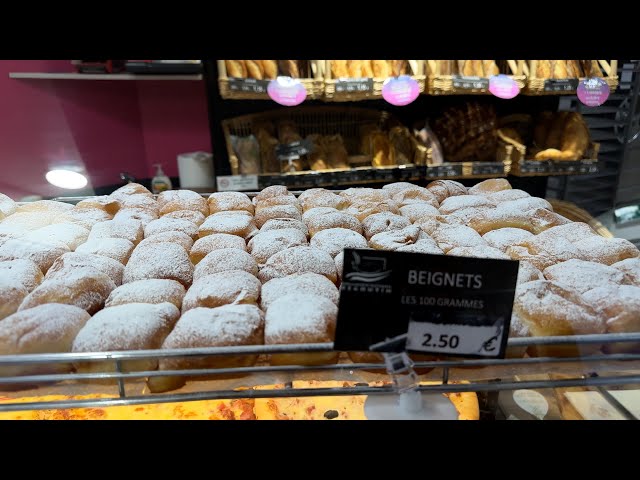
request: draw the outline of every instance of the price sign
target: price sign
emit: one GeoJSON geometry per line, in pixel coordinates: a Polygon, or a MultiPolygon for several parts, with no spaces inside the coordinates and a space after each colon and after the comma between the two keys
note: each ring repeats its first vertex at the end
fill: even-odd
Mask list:
{"type": "Polygon", "coordinates": [[[483,259],[372,250],[345,249],[340,301],[334,346],[336,350],[369,350],[370,346],[390,339],[407,337],[403,345],[396,344],[389,350],[405,348],[409,351],[482,358],[503,357],[508,335],[518,269],[518,261],[483,259]]]}
{"type": "Polygon", "coordinates": [[[236,91],[254,93],[262,93],[266,94],[268,89],[269,81],[252,79],[242,78],[228,78],[228,84],[230,91],[236,91]]]}
{"type": "Polygon", "coordinates": [[[520,88],[514,79],[507,75],[500,74],[490,77],[489,82],[489,91],[496,96],[503,99],[511,99],[518,95],[520,91],[520,88]]]}
{"type": "Polygon", "coordinates": [[[286,144],[281,144],[277,145],[275,150],[277,158],[282,161],[286,161],[300,158],[300,157],[312,152],[314,148],[312,141],[307,140],[302,140],[286,144]]]}
{"type": "Polygon", "coordinates": [[[579,79],[547,79],[544,83],[544,91],[557,92],[571,92],[575,91],[578,87],[579,79]]]}
{"type": "Polygon", "coordinates": [[[258,190],[258,175],[231,175],[227,176],[217,176],[217,187],[218,191],[253,191],[258,190]]]}
{"type": "Polygon", "coordinates": [[[610,89],[607,83],[601,78],[594,77],[596,78],[589,78],[582,80],[577,88],[577,95],[580,101],[585,105],[591,107],[601,106],[608,98],[610,93],[610,89]]]}
{"type": "Polygon", "coordinates": [[[280,76],[268,83],[267,92],[270,98],[280,105],[289,106],[295,106],[301,104],[306,99],[307,93],[305,88],[299,80],[284,76],[280,76]]]}
{"type": "Polygon", "coordinates": [[[466,76],[454,75],[452,79],[453,83],[453,87],[458,89],[473,90],[487,90],[489,87],[489,79],[487,78],[475,76],[466,76]]]}
{"type": "Polygon", "coordinates": [[[472,175],[499,175],[504,174],[504,164],[500,162],[487,162],[485,163],[474,163],[472,166],[472,175]]]}
{"type": "Polygon", "coordinates": [[[432,178],[455,177],[462,176],[462,171],[463,167],[462,164],[444,164],[436,166],[431,166],[427,167],[427,177],[432,178]]]}
{"type": "Polygon", "coordinates": [[[420,89],[418,82],[409,76],[405,75],[397,77],[387,78],[384,83],[382,89],[382,97],[389,103],[396,106],[404,106],[410,104],[419,97],[420,89]]]}
{"type": "Polygon", "coordinates": [[[336,81],[335,86],[335,92],[338,93],[369,93],[373,92],[373,79],[369,78],[341,78],[336,81]]]}

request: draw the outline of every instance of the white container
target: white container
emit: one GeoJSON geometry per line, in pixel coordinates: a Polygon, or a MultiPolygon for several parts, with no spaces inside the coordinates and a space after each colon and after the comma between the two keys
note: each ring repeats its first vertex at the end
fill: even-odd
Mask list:
{"type": "Polygon", "coordinates": [[[215,184],[213,162],[212,154],[204,152],[192,152],[178,155],[177,159],[180,183],[180,188],[185,189],[196,189],[213,191],[215,184]]]}

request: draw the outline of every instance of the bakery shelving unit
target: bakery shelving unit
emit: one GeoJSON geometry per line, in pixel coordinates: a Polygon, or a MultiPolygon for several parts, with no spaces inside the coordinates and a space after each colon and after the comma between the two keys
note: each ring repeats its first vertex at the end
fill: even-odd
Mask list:
{"type": "MultiPolygon", "coordinates": [[[[388,376],[364,371],[379,368],[379,364],[346,362],[333,365],[307,366],[270,366],[259,360],[257,366],[237,368],[123,372],[122,363],[127,360],[174,357],[206,357],[243,354],[306,353],[332,351],[333,344],[310,344],[224,347],[191,349],[22,355],[0,356],[0,368],[15,367],[53,366],[57,364],[84,361],[101,364],[105,372],[83,374],[71,373],[0,377],[0,392],[7,398],[0,403],[0,412],[85,407],[101,407],[223,399],[358,395],[382,395],[394,393],[391,386],[385,384],[379,387],[364,386],[363,382],[390,381],[388,376]],[[214,374],[237,375],[235,380],[192,381],[179,391],[149,394],[143,379],[156,376],[179,376],[188,377],[214,374]],[[293,380],[308,378],[323,381],[323,377],[360,383],[360,385],[335,388],[287,388],[293,380]],[[25,403],[11,400],[30,395],[78,395],[78,392],[112,394],[109,398],[57,400],[25,403]],[[265,383],[285,383],[285,388],[276,387],[255,389],[245,388],[265,383]],[[86,383],[92,381],[111,381],[111,386],[86,383]]],[[[611,353],[570,358],[560,357],[544,357],[416,362],[417,368],[435,368],[432,372],[420,378],[425,381],[436,380],[435,384],[420,386],[422,392],[439,393],[511,391],[522,389],[552,389],[570,387],[594,387],[633,385],[640,383],[640,353],[611,353]],[[555,376],[540,379],[539,375],[548,373],[552,367],[555,376]]],[[[640,341],[640,333],[588,335],[563,337],[513,338],[507,343],[511,349],[545,345],[571,345],[576,346],[626,344],[640,341]]],[[[626,418],[635,418],[631,412],[614,404],[615,408],[626,418]]]]}

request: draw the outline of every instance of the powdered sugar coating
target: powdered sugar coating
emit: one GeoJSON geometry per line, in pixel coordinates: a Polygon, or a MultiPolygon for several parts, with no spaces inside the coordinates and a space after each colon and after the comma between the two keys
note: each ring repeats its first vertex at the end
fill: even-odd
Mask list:
{"type": "Polygon", "coordinates": [[[64,244],[50,245],[29,241],[25,239],[14,239],[10,238],[0,245],[0,261],[20,259],[29,260],[35,263],[42,272],[46,272],[51,266],[57,258],[70,251],[68,247],[64,244]]]}
{"type": "Polygon", "coordinates": [[[0,320],[1,320],[16,312],[24,299],[30,293],[17,279],[13,279],[0,277],[0,320]]]}
{"type": "Polygon", "coordinates": [[[575,248],[577,249],[582,259],[610,265],[621,261],[628,258],[636,258],[640,256],[640,252],[632,243],[625,239],[619,238],[607,238],[595,235],[583,239],[574,243],[575,248]]]}
{"type": "Polygon", "coordinates": [[[124,197],[118,198],[122,209],[129,209],[144,210],[155,216],[157,218],[159,215],[159,207],[156,201],[151,197],[145,195],[137,194],[124,197]]]}
{"type": "Polygon", "coordinates": [[[141,208],[135,207],[126,207],[117,212],[113,218],[113,220],[118,221],[125,221],[129,220],[138,221],[142,224],[143,228],[153,221],[158,219],[158,214],[148,209],[141,208]]]}
{"type": "Polygon", "coordinates": [[[209,213],[212,214],[223,211],[234,211],[243,210],[248,212],[253,215],[254,211],[254,207],[250,199],[246,194],[239,192],[217,192],[210,195],[208,199],[209,213]]]}
{"type": "Polygon", "coordinates": [[[472,247],[456,247],[448,250],[447,255],[462,257],[484,258],[493,259],[503,259],[510,260],[509,256],[499,250],[489,246],[476,246],[472,247]]]}
{"type": "MultiPolygon", "coordinates": [[[[608,285],[595,288],[584,293],[583,298],[606,320],[607,333],[621,333],[640,332],[640,288],[633,286],[624,285],[618,286],[608,285]]],[[[610,351],[624,352],[625,351],[637,351],[640,345],[627,343],[615,345],[613,343],[609,348],[610,351]]]]}
{"type": "Polygon", "coordinates": [[[439,247],[446,253],[450,250],[456,247],[489,247],[486,241],[475,231],[468,227],[460,225],[452,225],[442,224],[431,234],[432,238],[437,242],[439,247]]]}
{"type": "Polygon", "coordinates": [[[352,230],[343,228],[332,228],[323,230],[315,234],[311,239],[310,246],[326,251],[333,258],[346,248],[368,248],[367,240],[361,235],[352,230]]]}
{"type": "Polygon", "coordinates": [[[528,249],[529,253],[535,255],[546,255],[553,259],[555,263],[561,262],[575,258],[579,258],[579,252],[570,241],[562,237],[546,237],[541,235],[537,235],[525,239],[514,244],[518,246],[523,246],[528,249]]]}
{"type": "Polygon", "coordinates": [[[244,271],[227,271],[201,277],[191,286],[184,297],[182,311],[185,312],[193,308],[202,307],[213,308],[229,304],[257,304],[261,289],[261,283],[256,277],[244,271]]]}
{"type": "Polygon", "coordinates": [[[419,227],[418,227],[412,225],[399,230],[393,230],[379,233],[373,236],[369,241],[369,246],[378,250],[386,250],[390,251],[395,250],[401,247],[413,244],[417,242],[421,231],[419,227]]]}
{"type": "Polygon", "coordinates": [[[344,212],[353,215],[361,222],[365,220],[369,216],[376,213],[385,212],[389,212],[397,214],[399,213],[399,207],[398,203],[390,199],[378,202],[364,201],[353,201],[351,204],[344,212]]]}
{"type": "Polygon", "coordinates": [[[255,276],[258,274],[258,265],[255,259],[248,253],[244,250],[234,249],[219,249],[213,251],[208,254],[195,266],[193,278],[195,282],[204,276],[227,271],[243,270],[255,276]]]}
{"type": "Polygon", "coordinates": [[[76,269],[64,269],[64,276],[51,279],[47,279],[29,294],[20,305],[19,310],[25,310],[42,304],[55,303],[73,305],[83,309],[92,314],[96,312],[102,308],[107,297],[116,286],[112,280],[105,274],[91,267],[76,269]]]}
{"type": "Polygon", "coordinates": [[[438,216],[436,217],[430,217],[424,218],[416,222],[414,225],[420,228],[422,232],[426,233],[427,235],[431,235],[442,225],[453,225],[456,223],[449,223],[448,216],[438,216]]]}
{"type": "Polygon", "coordinates": [[[157,198],[157,202],[160,208],[160,215],[163,216],[171,212],[183,210],[201,212],[204,216],[209,215],[209,207],[206,199],[199,194],[189,190],[168,190],[160,193],[157,198]]]}
{"type": "Polygon", "coordinates": [[[26,232],[35,230],[53,223],[56,218],[61,213],[53,212],[17,212],[4,219],[0,224],[0,231],[9,232],[7,231],[22,232],[26,232]]]}
{"type": "Polygon", "coordinates": [[[482,213],[481,215],[470,219],[468,225],[479,233],[484,234],[492,230],[509,227],[525,229],[536,235],[552,227],[570,223],[570,221],[562,216],[543,208],[524,211],[513,206],[513,202],[505,202],[500,204],[495,208],[482,213]]]}
{"type": "Polygon", "coordinates": [[[62,243],[66,245],[72,252],[80,245],[86,241],[89,235],[89,230],[81,226],[70,223],[59,223],[42,227],[25,235],[25,239],[34,242],[55,245],[62,243]]]}
{"type": "Polygon", "coordinates": [[[436,216],[441,214],[438,209],[431,205],[426,203],[414,203],[400,207],[400,213],[401,215],[408,218],[411,223],[413,223],[423,218],[431,216],[436,216]]]}
{"type": "Polygon", "coordinates": [[[327,214],[333,214],[340,211],[333,207],[324,206],[321,206],[308,209],[302,214],[302,218],[303,223],[308,224],[309,220],[316,216],[319,216],[327,214]]]}
{"type": "Polygon", "coordinates": [[[117,198],[125,198],[132,195],[139,195],[146,196],[153,199],[153,194],[144,186],[138,183],[131,182],[119,188],[110,194],[111,196],[117,198]]]}
{"type": "Polygon", "coordinates": [[[70,352],[74,338],[89,319],[90,315],[85,311],[75,306],[59,304],[47,304],[18,312],[0,322],[0,355],[47,353],[63,353],[70,352]]]}
{"type": "Polygon", "coordinates": [[[151,237],[151,236],[166,232],[173,232],[178,231],[186,234],[194,240],[198,238],[198,226],[194,223],[187,220],[165,217],[161,217],[160,219],[152,221],[145,227],[144,232],[145,238],[151,237]]]}
{"type": "Polygon", "coordinates": [[[320,296],[308,294],[289,294],[279,298],[270,305],[265,317],[265,344],[320,343],[334,341],[335,327],[337,313],[337,306],[330,300],[320,296]]]}
{"type": "Polygon", "coordinates": [[[508,247],[530,238],[534,235],[526,230],[508,227],[494,230],[488,232],[484,235],[482,237],[489,245],[501,251],[505,252],[508,247]]]}
{"type": "Polygon", "coordinates": [[[116,214],[121,207],[120,203],[117,199],[107,195],[102,196],[97,196],[83,200],[82,200],[75,205],[74,209],[97,209],[102,210],[112,216],[116,214]]]}
{"type": "Polygon", "coordinates": [[[605,328],[604,322],[591,306],[586,303],[578,293],[567,289],[553,282],[545,280],[539,280],[525,283],[518,286],[514,303],[514,308],[516,312],[529,328],[532,336],[590,334],[605,333],[605,328]]]}
{"type": "Polygon", "coordinates": [[[59,214],[73,209],[73,205],[65,202],[61,202],[50,200],[39,200],[32,202],[28,202],[18,206],[16,213],[20,213],[33,212],[43,214],[59,214]]]}
{"type": "Polygon", "coordinates": [[[396,251],[401,252],[408,252],[428,254],[433,254],[440,255],[445,254],[438,246],[434,240],[430,238],[423,238],[410,245],[407,245],[397,248],[396,251]]]}
{"type": "Polygon", "coordinates": [[[308,215],[305,222],[312,237],[319,232],[326,229],[339,228],[344,228],[352,230],[358,234],[362,234],[362,226],[359,220],[352,214],[335,210],[324,209],[324,206],[307,211],[304,215],[308,215]]]}
{"type": "Polygon", "coordinates": [[[286,186],[280,185],[272,185],[261,190],[253,199],[253,204],[255,205],[263,200],[270,198],[284,196],[295,196],[290,192],[289,192],[286,186]]]}
{"type": "Polygon", "coordinates": [[[154,234],[142,240],[138,246],[155,243],[174,243],[180,245],[188,252],[190,251],[193,246],[194,242],[192,237],[181,231],[172,231],[168,230],[160,233],[154,234]]]}
{"type": "Polygon", "coordinates": [[[334,258],[334,262],[335,262],[338,281],[339,284],[342,280],[344,265],[344,251],[342,251],[334,258]]]}
{"type": "Polygon", "coordinates": [[[307,238],[303,232],[294,228],[289,228],[260,232],[248,242],[248,250],[258,264],[264,264],[271,256],[280,251],[291,247],[308,245],[307,238]]]}
{"type": "MultiPolygon", "coordinates": [[[[213,347],[247,345],[260,345],[264,343],[264,315],[255,305],[226,305],[215,308],[199,308],[191,309],[182,316],[162,345],[162,349],[213,347]]],[[[160,368],[167,368],[163,361],[160,368]]]]}
{"type": "Polygon", "coordinates": [[[335,284],[337,280],[335,264],[332,257],[324,251],[313,247],[300,246],[286,249],[279,252],[270,257],[266,263],[260,270],[258,278],[264,283],[274,278],[279,278],[297,273],[313,272],[325,276],[335,284]]]}
{"type": "Polygon", "coordinates": [[[193,264],[197,265],[206,255],[215,250],[232,248],[235,249],[246,250],[247,246],[243,238],[235,235],[220,233],[222,234],[213,234],[198,239],[193,245],[190,251],[190,258],[193,264]]]}
{"type": "Polygon", "coordinates": [[[617,269],[624,273],[625,277],[625,283],[631,285],[640,286],[640,258],[629,258],[615,263],[610,266],[617,269]]]}
{"type": "MultiPolygon", "coordinates": [[[[309,272],[307,273],[290,275],[282,278],[276,278],[267,282],[262,286],[261,299],[261,306],[264,311],[268,311],[271,304],[278,299],[289,294],[310,294],[320,296],[326,298],[337,306],[339,299],[339,294],[338,290],[334,284],[324,276],[309,272]]],[[[339,255],[343,257],[343,253],[339,255]]]]}
{"type": "Polygon", "coordinates": [[[247,240],[257,233],[257,229],[252,216],[239,213],[235,214],[226,214],[226,212],[219,212],[206,218],[205,222],[199,227],[199,234],[200,238],[217,233],[225,233],[239,236],[247,240]]]}
{"type": "Polygon", "coordinates": [[[500,178],[493,178],[482,181],[471,187],[468,190],[469,195],[477,195],[488,194],[500,191],[508,190],[512,188],[510,184],[506,179],[500,178]]]}
{"type": "Polygon", "coordinates": [[[483,205],[485,206],[464,208],[456,211],[451,214],[447,215],[443,215],[442,218],[447,223],[452,224],[463,225],[468,226],[471,220],[477,218],[481,218],[484,213],[494,209],[494,207],[487,205],[483,205]]]}
{"type": "Polygon", "coordinates": [[[86,268],[94,269],[108,276],[114,283],[117,286],[122,283],[124,268],[121,263],[108,257],[78,252],[70,252],[58,257],[45,276],[44,280],[57,279],[63,279],[67,277],[69,271],[80,270],[86,268]]]}
{"type": "Polygon", "coordinates": [[[477,195],[462,195],[458,196],[450,197],[441,202],[439,210],[444,214],[450,214],[458,210],[474,207],[487,206],[493,206],[492,202],[483,196],[477,195]]]}
{"type": "Polygon", "coordinates": [[[411,222],[406,217],[388,212],[383,212],[368,216],[363,222],[362,226],[365,238],[369,240],[375,235],[379,233],[395,230],[399,230],[410,226],[411,222]]]}
{"type": "Polygon", "coordinates": [[[256,217],[262,209],[271,207],[280,206],[289,206],[294,207],[301,215],[303,211],[302,206],[299,201],[295,196],[289,195],[285,195],[283,196],[278,196],[264,199],[256,202],[255,205],[255,211],[256,217]]]}
{"type": "Polygon", "coordinates": [[[315,188],[303,192],[298,198],[305,212],[313,208],[322,207],[331,207],[340,210],[345,208],[349,205],[349,201],[337,194],[322,188],[315,188]]]}
{"type": "Polygon", "coordinates": [[[309,238],[309,232],[308,228],[302,221],[291,219],[273,219],[269,220],[261,227],[260,232],[264,232],[274,230],[290,228],[294,228],[299,230],[304,233],[307,238],[309,238]]]}
{"type": "Polygon", "coordinates": [[[611,267],[597,263],[584,261],[576,259],[572,259],[546,268],[543,272],[546,279],[565,286],[578,292],[583,293],[594,288],[608,284],[617,285],[623,283],[624,279],[623,273],[611,267]]]}
{"type": "Polygon", "coordinates": [[[100,352],[113,351],[159,349],[180,316],[178,310],[172,303],[152,304],[133,303],[131,304],[121,305],[102,310],[94,315],[79,332],[73,343],[72,352],[100,352]]]}
{"type": "Polygon", "coordinates": [[[107,238],[123,238],[128,240],[136,245],[144,238],[144,232],[142,224],[140,221],[129,219],[131,220],[111,220],[95,224],[92,228],[88,238],[92,240],[94,239],[107,238]]]}
{"type": "Polygon", "coordinates": [[[29,293],[38,286],[43,280],[44,276],[36,264],[30,260],[20,259],[14,259],[16,260],[0,261],[0,280],[5,279],[19,282],[29,293]]]}
{"type": "Polygon", "coordinates": [[[530,330],[527,324],[523,322],[519,315],[514,311],[512,313],[510,325],[509,338],[526,337],[530,336],[530,330]]]}
{"type": "Polygon", "coordinates": [[[72,223],[91,230],[95,224],[111,220],[112,216],[103,210],[95,209],[78,209],[74,208],[53,218],[51,223],[72,223]]]}
{"type": "Polygon", "coordinates": [[[412,183],[406,182],[393,182],[382,186],[382,189],[389,192],[392,196],[396,194],[406,190],[410,190],[416,188],[422,188],[412,183]]]}
{"type": "Polygon", "coordinates": [[[463,195],[467,195],[467,189],[465,186],[458,182],[450,180],[436,180],[429,183],[426,188],[434,195],[440,204],[448,197],[463,195]]]}
{"type": "Polygon", "coordinates": [[[435,195],[424,187],[413,186],[395,194],[392,196],[392,200],[398,203],[399,206],[403,206],[418,203],[426,203],[436,208],[440,205],[435,195]]]}
{"type": "Polygon", "coordinates": [[[171,279],[180,282],[183,286],[187,287],[191,284],[193,275],[193,266],[186,251],[182,246],[171,243],[154,243],[137,247],[133,252],[125,268],[123,278],[123,283],[128,283],[139,280],[150,279],[171,279]]]}
{"type": "Polygon", "coordinates": [[[342,191],[339,195],[347,199],[352,203],[360,202],[369,203],[377,203],[386,201],[391,199],[391,192],[383,189],[378,189],[363,187],[352,187],[342,191]]]}
{"type": "Polygon", "coordinates": [[[302,220],[301,213],[301,209],[293,205],[288,205],[275,205],[262,208],[257,208],[254,219],[257,227],[260,228],[269,220],[277,218],[289,218],[297,220],[302,220]]]}
{"type": "Polygon", "coordinates": [[[517,284],[525,283],[530,281],[539,280],[544,280],[544,277],[541,271],[529,262],[524,260],[519,260],[519,267],[517,279],[517,284]]]}
{"type": "Polygon", "coordinates": [[[489,200],[496,205],[503,202],[511,201],[530,197],[530,194],[522,190],[518,189],[508,189],[500,191],[491,193],[486,195],[489,200]]]}
{"type": "Polygon", "coordinates": [[[16,212],[17,208],[17,203],[11,198],[4,194],[0,193],[0,212],[5,216],[11,215],[16,212]]]}
{"type": "Polygon", "coordinates": [[[572,222],[564,225],[555,226],[544,231],[539,234],[537,238],[546,239],[554,239],[561,238],[570,241],[572,243],[597,234],[588,224],[581,222],[572,222]]]}
{"type": "Polygon", "coordinates": [[[158,304],[166,302],[171,303],[180,309],[186,292],[185,288],[177,281],[166,279],[149,279],[128,283],[118,287],[111,292],[105,302],[105,308],[132,303],[141,303],[158,304]]]}
{"type": "Polygon", "coordinates": [[[205,220],[206,216],[199,211],[187,210],[177,210],[164,214],[163,217],[168,218],[172,218],[186,220],[191,222],[195,224],[199,227],[205,220]]]}
{"type": "Polygon", "coordinates": [[[134,248],[133,243],[128,240],[119,238],[104,238],[102,239],[97,239],[89,240],[85,243],[79,246],[75,251],[79,253],[98,255],[111,258],[125,265],[127,262],[134,248]]]}
{"type": "Polygon", "coordinates": [[[496,208],[514,211],[522,211],[520,212],[528,211],[536,209],[545,209],[553,212],[553,207],[547,200],[537,197],[526,197],[520,199],[502,202],[496,208]]]}

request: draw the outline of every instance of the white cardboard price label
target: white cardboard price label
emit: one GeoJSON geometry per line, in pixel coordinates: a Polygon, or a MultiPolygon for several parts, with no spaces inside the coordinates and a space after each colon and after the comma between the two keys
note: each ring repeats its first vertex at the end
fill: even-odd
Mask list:
{"type": "Polygon", "coordinates": [[[502,327],[484,326],[440,324],[425,322],[410,321],[406,346],[407,350],[431,353],[441,353],[467,355],[474,355],[492,357],[499,351],[502,340],[502,327]]]}
{"type": "Polygon", "coordinates": [[[230,175],[228,176],[217,176],[217,187],[218,191],[249,191],[258,190],[258,175],[230,175]]]}

